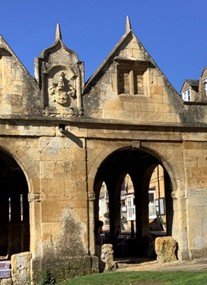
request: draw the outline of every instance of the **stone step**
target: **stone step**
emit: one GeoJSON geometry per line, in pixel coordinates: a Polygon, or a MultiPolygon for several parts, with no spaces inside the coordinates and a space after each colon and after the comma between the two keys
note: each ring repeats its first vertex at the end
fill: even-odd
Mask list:
{"type": "Polygon", "coordinates": [[[0,279],[11,278],[11,270],[9,269],[0,269],[0,279]]]}
{"type": "Polygon", "coordinates": [[[11,261],[9,260],[5,261],[0,261],[0,270],[9,269],[11,268],[11,261]]]}

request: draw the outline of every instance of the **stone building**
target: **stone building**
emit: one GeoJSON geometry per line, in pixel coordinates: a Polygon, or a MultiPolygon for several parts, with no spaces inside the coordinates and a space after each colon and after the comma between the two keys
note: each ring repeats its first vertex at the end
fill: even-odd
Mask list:
{"type": "MultiPolygon", "coordinates": [[[[142,254],[143,237],[149,234],[148,211],[148,188],[151,175],[156,166],[160,165],[164,168],[166,209],[166,225],[167,235],[174,238],[178,245],[178,259],[185,259],[201,257],[207,254],[207,241],[206,237],[207,225],[207,110],[205,92],[205,82],[206,70],[202,75],[195,101],[184,102],[132,31],[129,19],[127,17],[125,33],[111,52],[86,83],[84,77],[84,64],[79,59],[77,54],[68,48],[63,43],[59,25],[57,27],[54,45],[45,49],[35,61],[35,78],[30,75],[4,39],[0,37],[0,173],[1,184],[0,215],[0,256],[10,255],[14,267],[22,268],[14,261],[27,252],[30,260],[28,267],[32,279],[37,271],[48,270],[59,280],[78,274],[87,274],[98,270],[94,241],[94,221],[98,219],[98,206],[99,194],[102,183],[106,183],[109,194],[110,242],[114,242],[116,233],[120,226],[120,189],[124,177],[129,174],[134,185],[136,213],[136,233],[134,249],[138,256],[142,254]]],[[[12,268],[13,280],[19,279],[12,268]]]]}
{"type": "Polygon", "coordinates": [[[207,68],[204,68],[204,69],[199,80],[185,80],[181,89],[181,94],[184,101],[198,102],[203,101],[203,102],[207,102],[207,68]]]}

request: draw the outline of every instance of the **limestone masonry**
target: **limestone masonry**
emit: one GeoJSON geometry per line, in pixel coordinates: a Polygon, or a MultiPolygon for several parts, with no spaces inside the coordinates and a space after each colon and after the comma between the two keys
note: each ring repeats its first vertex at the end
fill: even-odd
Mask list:
{"type": "Polygon", "coordinates": [[[193,92],[192,100],[184,101],[173,87],[132,31],[129,19],[127,18],[126,31],[112,51],[86,83],[84,77],[84,63],[80,61],[77,54],[64,45],[59,25],[57,27],[54,44],[49,48],[45,49],[35,61],[35,74],[33,79],[4,39],[0,36],[0,170],[1,188],[0,211],[0,255],[11,259],[11,284],[22,284],[23,280],[36,280],[38,273],[47,270],[58,281],[73,276],[87,274],[98,271],[98,260],[95,254],[94,224],[99,218],[99,199],[100,189],[103,182],[107,185],[109,200],[109,231],[108,243],[116,245],[117,233],[120,233],[120,196],[121,182],[126,174],[130,175],[135,190],[136,230],[130,245],[137,256],[141,256],[146,238],[150,233],[148,218],[148,196],[149,180],[154,169],[159,165],[163,166],[165,182],[166,235],[172,237],[177,243],[177,258],[181,260],[203,257],[207,254],[207,105],[206,87],[207,73],[205,69],[193,90],[193,81],[186,81],[183,87],[183,93],[190,88],[193,92]]]}

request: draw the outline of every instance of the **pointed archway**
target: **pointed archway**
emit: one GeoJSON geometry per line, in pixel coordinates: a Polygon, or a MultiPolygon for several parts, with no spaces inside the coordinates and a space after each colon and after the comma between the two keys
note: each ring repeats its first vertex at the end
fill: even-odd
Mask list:
{"type": "Polygon", "coordinates": [[[29,214],[28,191],[28,187],[26,179],[24,174],[22,170],[15,160],[8,154],[4,151],[0,151],[0,184],[1,188],[0,211],[0,256],[11,256],[12,254],[21,252],[25,251],[29,251],[30,236],[29,229],[29,214]]]}
{"type": "Polygon", "coordinates": [[[109,224],[109,229],[107,233],[108,241],[113,244],[115,253],[119,258],[123,255],[134,256],[145,256],[154,238],[160,235],[171,235],[172,230],[173,206],[171,195],[172,188],[169,176],[160,159],[154,155],[143,150],[137,149],[125,148],[114,152],[105,159],[101,164],[96,174],[94,187],[95,195],[95,217],[99,220],[98,206],[98,202],[100,191],[100,187],[104,181],[106,185],[108,193],[109,224]],[[125,211],[126,224],[130,229],[124,233],[122,226],[123,210],[125,211]],[[126,183],[126,177],[129,181],[133,190],[129,191],[123,188],[126,183]],[[128,242],[124,249],[124,253],[118,247],[119,243],[123,249],[122,239],[128,242]],[[156,219],[156,227],[152,228],[152,219],[156,219]],[[154,205],[154,218],[151,214],[154,205]],[[128,213],[134,209],[134,215],[128,213]],[[157,179],[156,183],[151,182],[157,179]],[[163,221],[163,225],[159,224],[163,221]],[[125,203],[122,202],[125,198],[125,203]]]}

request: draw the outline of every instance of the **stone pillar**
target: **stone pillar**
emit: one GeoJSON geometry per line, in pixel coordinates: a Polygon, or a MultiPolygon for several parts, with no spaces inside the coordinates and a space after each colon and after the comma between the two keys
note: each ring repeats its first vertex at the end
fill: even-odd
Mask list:
{"type": "Polygon", "coordinates": [[[157,237],[155,240],[155,251],[157,255],[157,261],[161,263],[172,262],[177,260],[176,253],[177,246],[176,242],[173,237],[167,236],[165,237],[157,237]]]}
{"type": "Polygon", "coordinates": [[[89,251],[91,251],[87,254],[95,255],[95,239],[94,230],[95,230],[94,225],[94,206],[95,194],[91,192],[89,193],[88,194],[88,219],[89,227],[88,231],[89,243],[89,251]]]}
{"type": "Polygon", "coordinates": [[[120,220],[120,190],[116,187],[118,187],[117,182],[118,179],[115,176],[115,174],[113,174],[114,176],[112,180],[106,181],[106,183],[109,195],[109,205],[110,225],[110,238],[112,242],[113,242],[120,232],[120,225],[121,227],[120,220]]]}
{"type": "Polygon", "coordinates": [[[28,194],[28,198],[30,209],[30,250],[33,254],[33,258],[40,257],[41,257],[41,249],[40,245],[41,241],[40,235],[41,237],[41,198],[39,193],[30,193],[28,194]]]}

